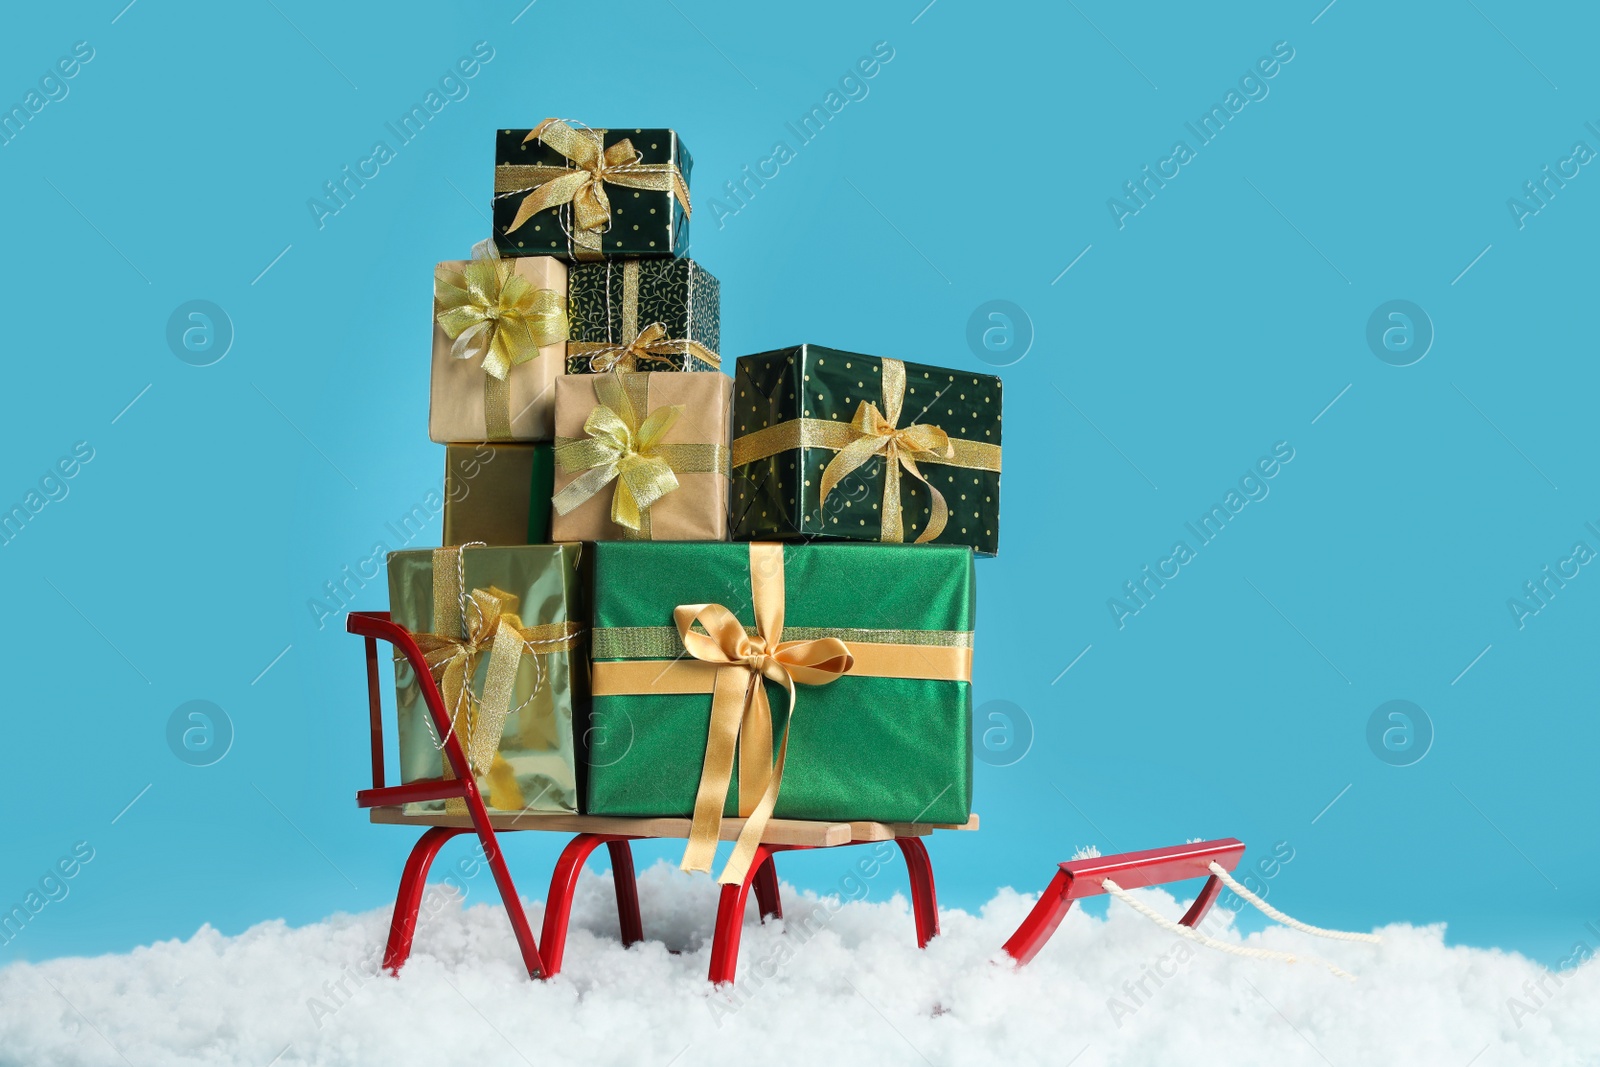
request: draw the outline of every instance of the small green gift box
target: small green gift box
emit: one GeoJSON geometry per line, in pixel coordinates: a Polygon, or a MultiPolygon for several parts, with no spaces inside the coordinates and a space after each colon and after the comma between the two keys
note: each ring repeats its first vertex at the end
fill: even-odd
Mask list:
{"type": "Polygon", "coordinates": [[[594,129],[549,118],[532,129],[504,129],[497,131],[493,221],[496,244],[503,257],[546,255],[569,260],[598,260],[604,256],[680,257],[688,247],[690,155],[672,129],[594,129]]]}
{"type": "Polygon", "coordinates": [[[811,820],[964,824],[970,813],[972,774],[970,687],[974,601],[972,552],[963,546],[811,545],[605,542],[593,546],[592,712],[587,758],[586,811],[596,815],[694,817],[686,868],[707,870],[724,815],[749,817],[744,831],[758,842],[766,816],[811,820]]]}
{"type": "MultiPolygon", "coordinates": [[[[580,644],[584,636],[584,577],[579,571],[582,545],[571,544],[403,550],[387,556],[391,620],[409,630],[426,656],[458,738],[491,811],[576,813],[580,797],[574,721],[586,717],[580,644]]],[[[402,782],[454,776],[441,755],[442,738],[438,736],[410,662],[396,656],[396,695],[402,782]]],[[[462,799],[407,804],[407,813],[466,813],[462,799]]]]}
{"type": "Polygon", "coordinates": [[[720,282],[691,259],[606,258],[605,262],[575,265],[568,271],[570,336],[565,368],[568,374],[601,373],[612,371],[707,371],[720,369],[720,282]]]}
{"type": "Polygon", "coordinates": [[[1001,381],[998,377],[805,345],[737,359],[734,385],[731,514],[733,540],[841,539],[966,545],[986,556],[998,551],[1001,449],[1001,381]]]}

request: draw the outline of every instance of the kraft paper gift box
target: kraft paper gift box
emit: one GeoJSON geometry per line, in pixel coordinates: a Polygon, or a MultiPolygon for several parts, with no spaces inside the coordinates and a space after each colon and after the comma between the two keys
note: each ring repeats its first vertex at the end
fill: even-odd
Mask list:
{"type": "Polygon", "coordinates": [[[480,542],[490,545],[540,545],[550,541],[550,499],[552,494],[554,459],[552,444],[483,443],[468,445],[447,445],[442,537],[446,546],[480,542]]]}
{"type": "MultiPolygon", "coordinates": [[[[590,814],[696,817],[696,834],[715,829],[718,816],[750,815],[777,777],[774,818],[963,824],[970,814],[972,773],[970,686],[974,602],[973,555],[967,547],[847,544],[682,544],[615,542],[595,545],[591,646],[592,712],[586,795],[590,814]],[[711,784],[711,806],[695,812],[704,773],[711,784]],[[763,663],[763,685],[750,686],[749,663],[763,663]],[[689,619],[681,605],[721,605],[689,619]],[[781,678],[795,680],[793,706],[781,678]]],[[[704,870],[710,854],[701,853],[692,867],[704,870]]]]}
{"type": "MultiPolygon", "coordinates": [[[[490,810],[576,813],[581,798],[573,723],[587,717],[581,643],[584,633],[586,579],[579,571],[582,545],[403,549],[387,556],[391,619],[412,633],[422,649],[438,663],[434,677],[490,810]],[[508,626],[513,660],[505,663],[506,642],[495,643],[508,626]],[[504,672],[512,672],[509,694],[503,693],[504,672]]],[[[396,685],[402,782],[447,776],[437,735],[416,677],[406,659],[396,657],[396,685]]],[[[407,813],[465,813],[464,802],[454,799],[407,805],[407,813]]]]}
{"type": "Polygon", "coordinates": [[[660,257],[682,256],[689,244],[691,156],[672,129],[596,129],[549,118],[533,129],[502,129],[497,132],[495,158],[494,235],[502,256],[550,255],[569,260],[598,260],[604,255],[660,257]]]}
{"type": "Polygon", "coordinates": [[[613,370],[638,371],[703,371],[720,369],[720,282],[692,259],[607,258],[603,263],[575,264],[569,270],[569,311],[571,326],[566,365],[567,373],[603,373],[613,370]]]}
{"type": "Polygon", "coordinates": [[[726,541],[728,489],[728,406],[732,382],[726,375],[710,372],[565,374],[556,381],[556,464],[551,530],[557,541],[650,540],[726,541]]]}
{"type": "Polygon", "coordinates": [[[735,364],[731,535],[736,540],[840,539],[968,545],[984,556],[998,552],[1001,442],[1001,382],[998,377],[807,345],[739,358],[735,364]]]}
{"type": "Polygon", "coordinates": [[[488,245],[479,247],[473,260],[443,262],[436,267],[429,426],[430,439],[441,444],[487,441],[547,441],[552,437],[553,381],[563,370],[567,329],[567,265],[548,256],[501,260],[488,245]]]}

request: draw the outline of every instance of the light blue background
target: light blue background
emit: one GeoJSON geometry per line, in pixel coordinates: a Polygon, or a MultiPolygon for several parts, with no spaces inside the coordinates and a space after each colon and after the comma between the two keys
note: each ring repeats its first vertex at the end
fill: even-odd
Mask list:
{"type": "MultiPolygon", "coordinates": [[[[9,908],[78,840],[96,855],[0,959],[104,951],[282,916],[294,924],[390,901],[411,834],[367,825],[351,798],[368,776],[360,644],[335,623],[319,629],[307,604],[439,485],[442,456],[425,429],[430,268],[487,235],[492,130],[562,114],[596,125],[675,126],[695,155],[693,254],[722,279],[725,355],[807,340],[976,371],[966,323],[985,300],[1013,300],[1031,318],[1032,350],[1008,369],[1003,554],[982,564],[976,696],[1024,708],[1036,736],[1022,761],[976,772],[983,831],[934,843],[944,905],[978,907],[1002,884],[1036,892],[1078,845],[1123,850],[1236,834],[1260,857],[1287,841],[1295,856],[1269,883],[1274,902],[1328,926],[1448,922],[1453,941],[1514,947],[1555,963],[1600,920],[1595,831],[1597,578],[1586,568],[1519,631],[1505,603],[1600,521],[1594,446],[1593,240],[1600,181],[1587,166],[1519,230],[1505,203],[1599,121],[1592,12],[1506,3],[1145,5],[809,4],[786,11],[684,0],[591,7],[572,2],[346,4],[98,2],[11,11],[0,46],[0,101],[15,102],[80,39],[96,56],[0,153],[9,384],[0,500],[17,503],[76,441],[96,456],[1,553],[8,700],[0,900],[9,908]],[[1105,604],[1281,440],[1295,459],[1121,631],[1105,604]],[[482,39],[495,58],[322,229],[305,204],[482,39]],[[1121,230],[1106,204],[1283,40],[1295,58],[1121,230]],[[720,230],[711,202],[881,40],[895,58],[720,230]],[[1427,358],[1404,369],[1379,361],[1364,341],[1368,315],[1391,298],[1419,303],[1438,333],[1427,358]],[[238,334],[226,359],[197,369],[167,348],[168,315],[193,298],[223,306],[238,334]],[[167,718],[192,698],[224,707],[237,734],[225,759],[196,769],[168,750],[167,718]],[[1420,764],[1388,766],[1366,744],[1368,716],[1392,698],[1423,707],[1437,735],[1420,764]]],[[[559,841],[525,834],[510,849],[525,894],[539,898],[559,841]]],[[[853,858],[839,852],[783,860],[785,878],[833,890],[853,858]]],[[[384,607],[381,577],[358,594],[358,607],[384,607]]],[[[481,875],[470,899],[495,899],[481,875]]]]}

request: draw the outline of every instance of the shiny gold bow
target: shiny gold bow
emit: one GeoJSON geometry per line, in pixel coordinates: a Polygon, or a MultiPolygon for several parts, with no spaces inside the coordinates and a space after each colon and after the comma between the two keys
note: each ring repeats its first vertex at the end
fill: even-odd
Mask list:
{"type": "Polygon", "coordinates": [[[739,814],[747,819],[719,882],[741,885],[775,805],[784,769],[789,730],[797,710],[797,685],[825,685],[848,673],[855,663],[849,647],[838,638],[786,642],[782,640],[785,600],[782,545],[754,543],[750,545],[751,588],[757,633],[751,636],[729,609],[717,604],[680,605],[674,609],[674,621],[688,655],[716,667],[706,752],[687,847],[680,867],[686,871],[709,871],[720,836],[722,814],[731,782],[735,750],[740,750],[739,814]],[[789,711],[775,765],[772,760],[772,718],[764,678],[786,687],[789,711]],[[706,633],[693,629],[698,622],[706,633]]]}
{"type": "Polygon", "coordinates": [[[648,508],[679,486],[670,453],[661,441],[684,411],[681,405],[662,406],[640,420],[647,403],[647,377],[610,374],[594,378],[594,390],[599,403],[585,420],[584,429],[589,437],[558,441],[554,455],[568,474],[585,472],[555,495],[552,503],[558,513],[565,516],[613,481],[617,483],[612,497],[611,520],[637,536],[648,536],[648,508]],[[638,396],[629,397],[630,387],[638,396]]]}
{"type": "Polygon", "coordinates": [[[570,342],[568,348],[570,354],[588,357],[590,372],[601,374],[616,370],[632,372],[638,370],[638,362],[641,357],[662,357],[678,355],[694,356],[713,368],[720,367],[720,360],[717,354],[695,341],[669,339],[664,323],[656,322],[647,326],[630,341],[619,344],[603,342],[570,342]]]}
{"type": "Polygon", "coordinates": [[[435,273],[435,320],[452,342],[452,358],[468,360],[480,359],[484,371],[486,433],[490,440],[510,439],[510,389],[507,380],[511,368],[536,358],[542,346],[559,343],[567,337],[569,329],[565,295],[548,289],[538,289],[516,272],[513,263],[498,258],[491,247],[485,258],[473,258],[460,272],[440,263],[435,273]]]}
{"type": "Polygon", "coordinates": [[[916,459],[948,460],[956,454],[947,432],[935,426],[919,424],[897,429],[906,385],[905,366],[900,360],[883,359],[883,413],[871,401],[861,401],[850,427],[855,439],[844,445],[824,469],[820,492],[823,500],[842,480],[876,454],[885,457],[885,478],[880,537],[883,542],[904,542],[899,471],[903,468],[927,487],[931,497],[931,516],[915,543],[929,542],[941,534],[948,520],[948,507],[941,493],[919,472],[916,459]]]}
{"type": "Polygon", "coordinates": [[[611,210],[604,184],[671,193],[682,206],[686,217],[691,212],[688,188],[676,163],[644,164],[628,138],[605,148],[601,130],[577,129],[558,119],[549,118],[530,131],[523,143],[537,139],[568,159],[573,166],[505,164],[497,168],[497,191],[512,192],[531,185],[506,233],[514,232],[540,211],[571,203],[577,227],[571,236],[582,251],[598,255],[600,248],[599,234],[609,226],[611,210]]]}
{"type": "MultiPolygon", "coordinates": [[[[514,776],[497,750],[510,712],[520,660],[523,652],[542,653],[568,650],[575,647],[580,628],[571,622],[526,627],[518,614],[519,597],[494,587],[474,589],[464,601],[461,595],[460,548],[441,548],[434,552],[434,632],[413,635],[451,717],[451,730],[464,738],[463,746],[471,771],[490,780],[489,806],[501,810],[519,810],[525,806],[514,776]],[[472,684],[480,659],[487,654],[488,666],[481,696],[473,697],[472,684]]],[[[466,810],[460,800],[453,797],[446,810],[466,810]]],[[[444,760],[444,777],[454,777],[454,769],[444,760]]]]}

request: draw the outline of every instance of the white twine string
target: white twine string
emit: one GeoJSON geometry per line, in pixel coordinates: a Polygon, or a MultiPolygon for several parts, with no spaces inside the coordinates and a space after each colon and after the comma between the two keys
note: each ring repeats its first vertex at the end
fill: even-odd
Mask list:
{"type": "Polygon", "coordinates": [[[1101,885],[1110,894],[1163,929],[1218,951],[1242,957],[1271,960],[1289,963],[1308,962],[1320,964],[1337,976],[1353,982],[1356,978],[1330,962],[1311,956],[1299,956],[1289,953],[1240,945],[1219,941],[1161,915],[1139,900],[1108,877],[1102,880],[1101,885]]]}
{"type": "Polygon", "coordinates": [[[1209,870],[1230,888],[1235,893],[1269,917],[1286,926],[1304,933],[1334,940],[1378,944],[1383,942],[1379,935],[1324,929],[1301,922],[1276,909],[1254,894],[1235,879],[1219,864],[1214,861],[1209,864],[1209,870]]]}

